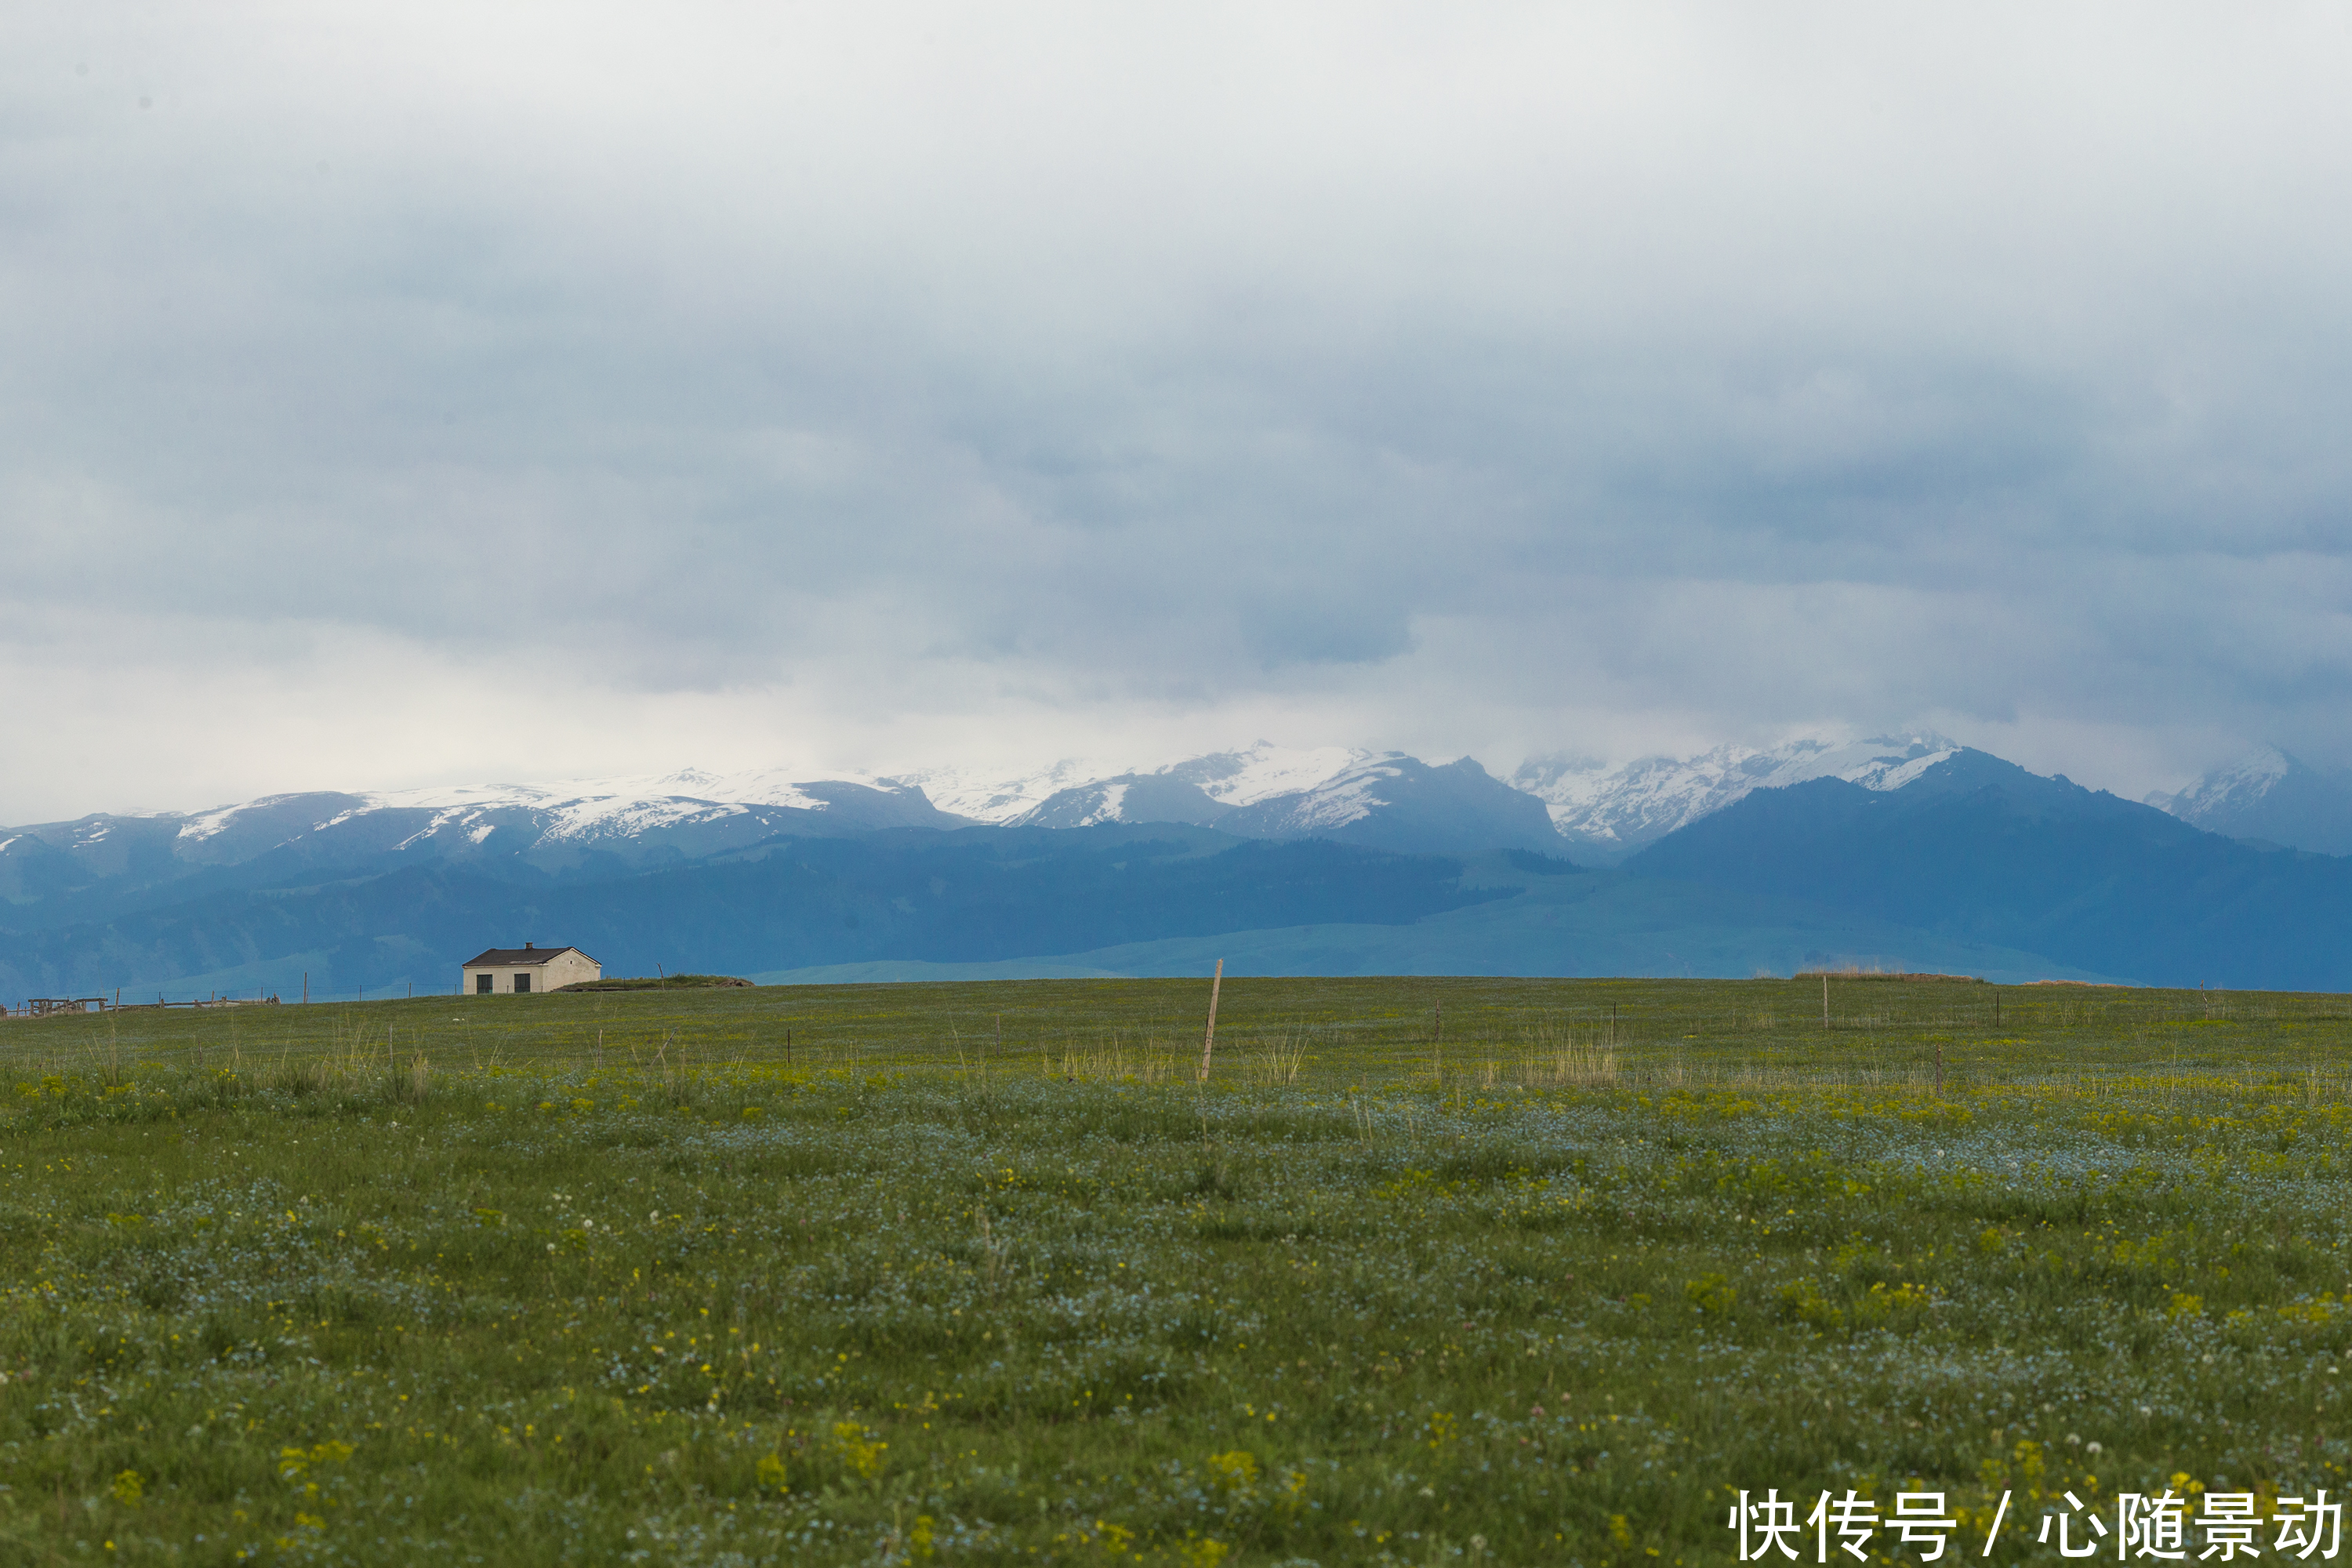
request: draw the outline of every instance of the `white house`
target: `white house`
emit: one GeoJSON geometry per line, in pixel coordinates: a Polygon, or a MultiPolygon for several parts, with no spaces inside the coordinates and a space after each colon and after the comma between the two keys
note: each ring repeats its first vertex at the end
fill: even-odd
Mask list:
{"type": "Polygon", "coordinates": [[[569,984],[601,979],[601,963],[576,948],[568,946],[541,950],[528,942],[521,949],[490,949],[463,965],[463,992],[467,994],[507,994],[552,991],[569,984]]]}

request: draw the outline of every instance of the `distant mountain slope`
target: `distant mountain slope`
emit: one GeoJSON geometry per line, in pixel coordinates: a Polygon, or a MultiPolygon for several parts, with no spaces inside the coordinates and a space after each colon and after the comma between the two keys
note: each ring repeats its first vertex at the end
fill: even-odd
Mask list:
{"type": "Polygon", "coordinates": [[[764,983],[830,983],[1105,975],[1204,975],[1221,960],[1229,974],[1419,974],[1545,976],[1662,975],[1738,978],[1823,966],[1972,973],[2001,982],[2107,978],[2037,955],[1841,914],[1792,901],[1618,872],[1588,872],[1559,877],[1528,877],[1506,898],[1429,915],[1408,925],[1325,923],[1167,938],[1076,952],[969,964],[896,960],[780,970],[755,975],[764,983]]]}
{"type": "Polygon", "coordinates": [[[21,995],[275,991],[320,997],[447,989],[462,959],[492,940],[576,943],[619,974],[677,969],[850,974],[993,973],[1184,973],[1223,956],[1241,973],[1669,973],[1739,975],[1829,963],[1965,970],[2008,978],[2085,975],[2051,959],[1763,894],[1620,872],[1593,873],[1524,851],[1459,857],[1402,855],[1319,841],[1247,841],[1198,827],[1109,825],[1076,830],[991,829],[779,839],[701,863],[591,879],[497,879],[467,864],[438,860],[305,888],[234,889],[101,922],[0,937],[0,994],[21,995]]]}
{"type": "Polygon", "coordinates": [[[1807,738],[1766,752],[1727,744],[1695,758],[1648,757],[1612,771],[1562,755],[1530,759],[1511,776],[1513,785],[1546,802],[1552,822],[1574,858],[1597,865],[1616,864],[1643,847],[1727,806],[1757,789],[1781,788],[1819,777],[1840,778],[1874,790],[1896,790],[1960,748],[1933,732],[1920,731],[1843,743],[1807,738]]]}
{"type": "Polygon", "coordinates": [[[1076,832],[973,829],[946,835],[901,831],[851,838],[782,838],[699,865],[588,880],[499,881],[457,863],[416,864],[372,877],[291,889],[237,889],[100,922],[0,936],[0,996],[186,990],[192,978],[229,989],[298,986],[305,971],[320,994],[411,983],[443,988],[465,957],[490,942],[541,941],[580,945],[617,974],[681,967],[736,972],[885,958],[976,962],[1251,927],[1329,922],[1397,923],[1508,895],[1464,882],[1462,862],[1445,858],[1402,856],[1321,842],[1267,844],[1192,828],[1108,826],[1076,832]]]}
{"type": "Polygon", "coordinates": [[[2352,855],[2352,779],[2318,771],[2276,747],[2265,746],[2233,763],[2209,773],[2176,795],[2151,794],[2145,802],[2207,831],[2333,855],[2352,855]]]}
{"type": "Polygon", "coordinates": [[[2153,808],[2030,773],[1985,753],[1965,750],[1926,769],[1900,791],[1874,791],[1834,778],[1757,792],[1654,844],[1626,862],[1629,872],[1796,898],[1850,915],[2035,952],[2088,970],[2150,983],[2300,989],[2352,988],[2352,861],[2288,851],[2267,852],[2202,831],[2153,808]]]}

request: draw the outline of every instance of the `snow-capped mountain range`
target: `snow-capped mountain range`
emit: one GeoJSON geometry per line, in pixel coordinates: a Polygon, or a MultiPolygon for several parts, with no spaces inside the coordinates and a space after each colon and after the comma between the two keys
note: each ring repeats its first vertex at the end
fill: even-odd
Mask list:
{"type": "MultiPolygon", "coordinates": [[[[1066,761],[1023,774],[947,768],[902,774],[811,780],[778,769],[724,773],[688,769],[667,774],[515,784],[465,784],[376,792],[282,795],[185,814],[110,816],[0,831],[0,898],[72,881],[59,858],[105,876],[247,864],[266,856],[305,865],[379,858],[520,852],[556,868],[607,854],[629,862],[730,852],[781,834],[835,836],[893,828],[1045,827],[1163,822],[1209,826],[1246,837],[1289,839],[1314,837],[1411,852],[1527,848],[1593,865],[1609,865],[1759,790],[1835,777],[1877,791],[1896,791],[1964,749],[1924,730],[1846,742],[1805,737],[1769,750],[1727,744],[1693,757],[1646,757],[1612,768],[1563,755],[1534,757],[1499,779],[1469,758],[1434,764],[1400,752],[1268,743],[1120,771],[1066,761]]],[[[2352,852],[2352,787],[2268,746],[2174,795],[2150,796],[2147,803],[2215,832],[2336,853],[2352,852]]]]}
{"type": "Polygon", "coordinates": [[[821,780],[779,770],[278,795],[191,813],[103,816],[0,831],[0,983],[25,995],[92,994],[122,984],[282,988],[315,973],[350,990],[446,982],[447,966],[492,935],[562,935],[630,973],[685,963],[774,973],[831,964],[1031,963],[1098,952],[1084,973],[1191,973],[1216,952],[1152,944],[1258,931],[1258,973],[1746,973],[1863,952],[2018,974],[2210,976],[2200,964],[2301,985],[2340,979],[2331,936],[2352,896],[2347,862],[2226,846],[2149,807],[2230,837],[2321,849],[2352,847],[2352,789],[2273,748],[2147,805],[2116,800],[1923,731],[1648,758],[1612,768],[1541,756],[1498,778],[1471,758],[1435,763],[1398,752],[1259,745],[1137,767],[1067,762],[1022,773],[971,770],[821,780]],[[2220,909],[2263,909],[2270,924],[2211,924],[2205,897],[2220,909]],[[1990,863],[2004,898],[2030,884],[2026,904],[1984,902],[1979,872],[1990,863]],[[1564,874],[1623,860],[1608,878],[1564,874]]]}
{"type": "MultiPolygon", "coordinates": [[[[1113,769],[1067,761],[1020,774],[957,768],[812,781],[778,769],[722,773],[689,769],[662,775],[270,796],[187,814],[104,816],[0,832],[0,860],[38,849],[104,859],[142,843],[183,862],[222,864],[335,840],[378,854],[497,845],[546,854],[640,851],[666,843],[689,855],[739,847],[781,832],[835,834],[892,827],[1022,826],[1076,827],[1107,823],[1179,822],[1264,837],[1329,837],[1398,848],[1535,847],[1591,864],[1610,864],[1759,790],[1834,777],[1881,791],[1897,790],[1963,748],[1924,730],[1844,742],[1806,737],[1769,749],[1725,744],[1694,757],[1645,757],[1613,768],[1564,754],[1532,757],[1498,780],[1470,758],[1436,765],[1395,751],[1256,745],[1140,768],[1113,769]]],[[[2267,745],[2177,793],[2148,795],[2147,803],[2214,832],[2334,853],[2352,853],[2352,785],[2267,745]]]]}
{"type": "Polygon", "coordinates": [[[1068,762],[1014,776],[946,769],[908,774],[810,780],[778,770],[722,773],[699,771],[595,780],[276,795],[188,814],[99,816],[0,832],[0,896],[14,899],[78,880],[67,863],[101,876],[158,876],[271,858],[297,865],[517,851],[554,868],[605,855],[630,861],[727,853],[782,834],[835,836],[892,828],[1046,827],[1162,822],[1197,825],[1256,838],[1324,837],[1395,850],[1462,852],[1507,847],[1606,865],[1759,789],[1835,776],[1877,790],[1897,789],[1960,748],[1923,731],[1843,743],[1807,738],[1769,751],[1727,745],[1688,759],[1645,758],[1612,770],[1556,757],[1533,759],[1503,781],[1469,758],[1436,765],[1399,752],[1257,745],[1115,773],[1068,762]]]}

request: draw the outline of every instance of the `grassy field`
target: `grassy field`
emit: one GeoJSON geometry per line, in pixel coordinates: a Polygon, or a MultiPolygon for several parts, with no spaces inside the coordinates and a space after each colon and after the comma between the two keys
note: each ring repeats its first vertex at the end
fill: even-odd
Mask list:
{"type": "Polygon", "coordinates": [[[348,1563],[1731,1563],[1733,1493],[1947,1493],[1974,1561],[2000,1494],[2013,1494],[1995,1560],[2060,1560],[2031,1534],[2044,1512],[2166,1488],[2340,1497],[2351,1447],[2339,1392],[2352,1327],[2346,1151],[2352,998],[1843,981],[1786,982],[1231,981],[1212,1074],[1198,1081],[1205,984],[1097,982],[656,992],[166,1012],[1,1024],[0,1560],[348,1563]]]}

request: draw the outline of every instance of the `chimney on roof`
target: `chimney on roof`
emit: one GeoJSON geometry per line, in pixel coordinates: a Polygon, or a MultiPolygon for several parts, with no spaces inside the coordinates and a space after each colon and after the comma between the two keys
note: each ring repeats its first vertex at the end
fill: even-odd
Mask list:
{"type": "Polygon", "coordinates": [[[527,941],[525,946],[525,951],[531,951],[533,947],[532,942],[527,941]]]}

